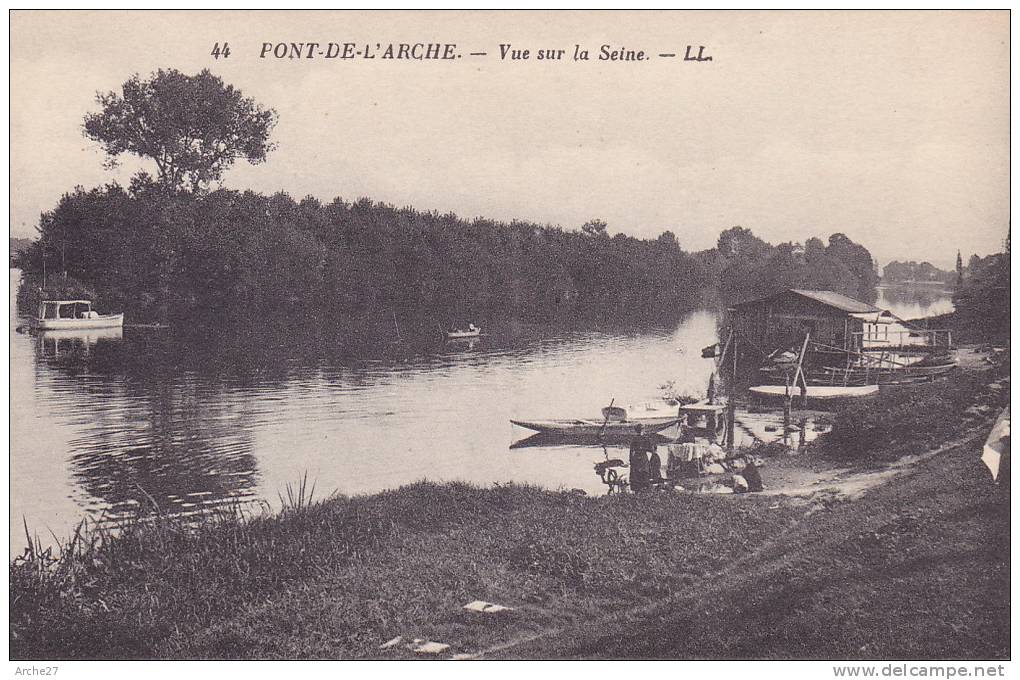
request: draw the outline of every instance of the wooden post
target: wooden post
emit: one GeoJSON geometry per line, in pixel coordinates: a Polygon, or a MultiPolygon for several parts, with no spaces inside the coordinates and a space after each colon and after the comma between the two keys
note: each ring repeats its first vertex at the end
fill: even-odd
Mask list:
{"type": "Polygon", "coordinates": [[[735,445],[735,424],[736,394],[737,360],[737,337],[735,333],[731,333],[732,345],[731,350],[733,355],[732,372],[730,383],[727,423],[727,451],[732,453],[735,445]]]}
{"type": "Polygon", "coordinates": [[[726,444],[727,451],[731,453],[733,452],[735,444],[735,403],[731,402],[727,408],[727,421],[726,444]]]}
{"type": "Polygon", "coordinates": [[[802,379],[804,384],[803,400],[805,405],[807,401],[807,384],[802,372],[802,366],[810,338],[810,331],[804,335],[805,337],[799,357],[793,381],[793,385],[796,389],[798,377],[802,379]]]}
{"type": "Polygon", "coordinates": [[[791,422],[792,398],[789,392],[789,388],[787,388],[787,394],[784,401],[783,418],[783,441],[784,445],[789,445],[789,439],[791,422]]]}
{"type": "Polygon", "coordinates": [[[788,446],[790,429],[790,418],[792,407],[792,399],[790,387],[790,382],[788,374],[784,374],[785,392],[783,406],[783,444],[788,446]]]}

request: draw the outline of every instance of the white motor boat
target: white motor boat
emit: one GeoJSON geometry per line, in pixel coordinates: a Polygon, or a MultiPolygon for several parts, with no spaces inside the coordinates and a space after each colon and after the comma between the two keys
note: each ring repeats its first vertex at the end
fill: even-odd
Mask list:
{"type": "Polygon", "coordinates": [[[88,300],[45,300],[40,303],[38,314],[31,322],[32,327],[41,330],[74,330],[116,328],[123,327],[124,317],[123,313],[117,314],[100,314],[92,309],[92,302],[88,300]]]}

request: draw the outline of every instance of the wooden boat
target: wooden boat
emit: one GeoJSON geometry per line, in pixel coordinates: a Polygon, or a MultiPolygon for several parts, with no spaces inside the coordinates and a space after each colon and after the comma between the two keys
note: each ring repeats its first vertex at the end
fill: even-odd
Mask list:
{"type": "MultiPolygon", "coordinates": [[[[904,365],[863,366],[857,363],[849,367],[826,366],[816,369],[804,370],[805,381],[810,385],[825,386],[850,386],[907,384],[931,380],[951,371],[957,367],[955,359],[933,364],[919,363],[904,365]]],[[[763,380],[782,386],[791,377],[789,372],[781,367],[771,366],[759,370],[763,380]]]]}
{"type": "Polygon", "coordinates": [[[563,419],[524,421],[510,419],[512,424],[546,434],[562,436],[568,435],[577,436],[593,436],[618,437],[635,434],[635,425],[642,424],[643,434],[654,434],[677,424],[678,419],[675,415],[670,418],[654,418],[618,421],[605,422],[595,419],[563,419]]]}
{"type": "Polygon", "coordinates": [[[454,330],[446,332],[446,338],[451,340],[460,339],[478,338],[481,334],[481,328],[475,327],[472,323],[467,330],[454,330]]]}
{"type": "Polygon", "coordinates": [[[894,367],[866,368],[859,366],[853,366],[849,368],[826,366],[818,373],[808,375],[808,384],[827,385],[852,385],[875,384],[881,385],[909,383],[930,380],[951,371],[957,367],[957,361],[950,361],[945,363],[926,365],[918,364],[894,367]]]}
{"type": "MultiPolygon", "coordinates": [[[[832,402],[871,396],[879,393],[879,387],[875,385],[849,386],[835,385],[809,385],[806,389],[806,396],[809,401],[824,402],[832,402]]],[[[762,385],[749,388],[749,393],[752,397],[762,401],[782,401],[787,396],[788,387],[781,385],[762,385]]],[[[796,388],[790,387],[789,393],[795,401],[804,398],[804,388],[796,388]]]]}
{"type": "Polygon", "coordinates": [[[123,327],[124,314],[114,314],[102,315],[92,309],[92,302],[88,300],[45,300],[40,303],[38,314],[31,322],[32,327],[41,330],[79,330],[123,327]]]}
{"type": "MultiPolygon", "coordinates": [[[[560,447],[594,446],[627,447],[632,442],[635,432],[631,431],[624,434],[604,434],[600,436],[596,434],[586,434],[543,432],[537,432],[512,443],[509,448],[513,450],[537,447],[549,448],[560,447]]],[[[648,436],[651,441],[658,445],[667,444],[671,439],[660,434],[653,433],[648,436]]]]}
{"type": "Polygon", "coordinates": [[[542,433],[579,436],[590,435],[608,437],[633,436],[637,425],[642,425],[643,434],[651,434],[659,432],[677,424],[680,417],[677,407],[662,401],[625,407],[611,406],[603,407],[601,418],[582,419],[522,420],[510,420],[513,424],[542,433]]]}

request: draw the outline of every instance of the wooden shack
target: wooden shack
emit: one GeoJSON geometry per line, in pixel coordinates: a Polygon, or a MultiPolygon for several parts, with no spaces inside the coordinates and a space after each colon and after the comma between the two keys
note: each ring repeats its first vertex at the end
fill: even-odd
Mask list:
{"type": "Polygon", "coordinates": [[[734,306],[730,311],[732,327],[743,340],[751,342],[764,352],[783,347],[797,347],[809,331],[813,341],[843,349],[857,349],[867,318],[877,320],[889,314],[874,306],[832,291],[796,289],[789,289],[760,299],[745,301],[734,306]]]}

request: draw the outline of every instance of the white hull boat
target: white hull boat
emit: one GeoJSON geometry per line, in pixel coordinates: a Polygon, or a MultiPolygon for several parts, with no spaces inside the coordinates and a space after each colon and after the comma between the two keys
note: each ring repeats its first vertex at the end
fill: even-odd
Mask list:
{"type": "Polygon", "coordinates": [[[82,330],[116,328],[123,328],[124,314],[113,314],[111,315],[100,315],[95,317],[82,319],[33,319],[33,326],[40,330],[82,330]]]}
{"type": "Polygon", "coordinates": [[[31,320],[31,327],[40,330],[84,330],[114,328],[123,328],[124,318],[123,313],[102,315],[92,309],[92,303],[88,300],[47,300],[40,303],[39,310],[37,317],[31,320]]]}
{"type": "Polygon", "coordinates": [[[446,338],[452,340],[478,338],[481,334],[481,328],[475,328],[475,329],[460,331],[450,331],[446,333],[446,338]]]}
{"type": "Polygon", "coordinates": [[[643,434],[654,434],[675,425],[678,421],[677,416],[670,418],[658,418],[640,419],[625,421],[614,421],[606,423],[593,419],[561,419],[528,421],[520,420],[511,420],[512,424],[542,433],[562,435],[581,435],[608,436],[635,435],[635,425],[641,424],[643,434]]]}
{"type": "MultiPolygon", "coordinates": [[[[811,385],[806,388],[806,396],[808,400],[829,402],[866,397],[877,394],[880,388],[876,385],[852,386],[831,386],[811,385]]],[[[796,401],[804,398],[804,388],[787,387],[782,385],[763,385],[749,388],[750,395],[761,400],[770,401],[780,401],[786,398],[787,392],[796,401]]]]}

